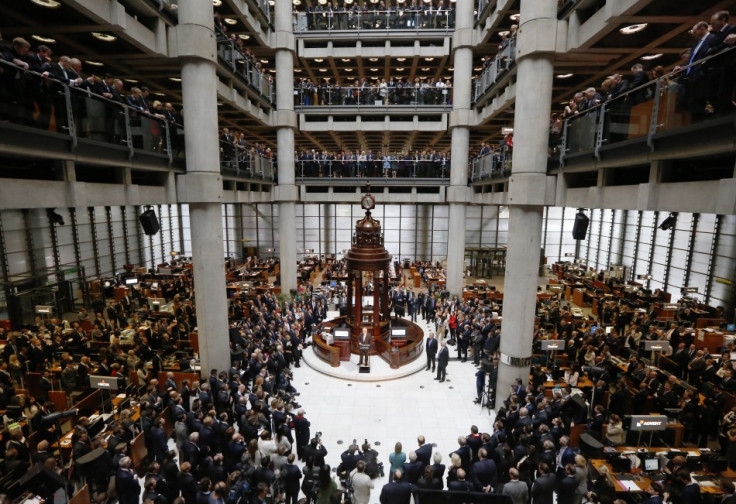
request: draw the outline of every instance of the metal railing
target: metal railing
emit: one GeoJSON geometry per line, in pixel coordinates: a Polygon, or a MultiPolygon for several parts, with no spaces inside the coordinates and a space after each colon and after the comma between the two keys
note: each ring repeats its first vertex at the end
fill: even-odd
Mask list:
{"type": "Polygon", "coordinates": [[[171,119],[165,120],[166,111],[151,109],[149,113],[93,92],[92,87],[97,78],[89,77],[76,86],[71,86],[43,74],[24,69],[0,59],[0,66],[4,78],[0,80],[0,120],[5,120],[18,124],[69,136],[74,150],[81,138],[126,147],[129,151],[129,160],[140,154],[167,158],[170,165],[174,159],[183,157],[183,128],[171,119]]]}
{"type": "Polygon", "coordinates": [[[600,161],[601,148],[623,142],[645,138],[649,149],[654,150],[654,138],[656,134],[708,120],[724,113],[736,111],[731,100],[733,85],[714,91],[713,83],[723,83],[720,72],[725,70],[726,58],[736,58],[736,48],[732,47],[686,66],[628,91],[599,104],[585,109],[564,121],[558,145],[550,147],[559,152],[559,165],[564,166],[565,158],[576,154],[591,153],[600,161]],[[726,96],[723,106],[713,108],[706,96],[710,95],[717,102],[719,92],[726,96]]]}
{"type": "Polygon", "coordinates": [[[267,73],[258,68],[256,63],[253,62],[238,46],[235,41],[227,37],[225,32],[217,29],[217,38],[218,58],[228,66],[232,72],[241,77],[248,86],[267,100],[270,104],[275,104],[275,84],[267,73]]]}
{"type": "Polygon", "coordinates": [[[448,178],[450,171],[450,159],[441,155],[425,159],[389,157],[380,156],[369,160],[368,155],[353,155],[348,159],[305,159],[297,154],[295,161],[297,176],[303,178],[317,177],[330,178],[376,177],[391,178],[448,178]]]}
{"type": "Polygon", "coordinates": [[[502,147],[482,156],[478,156],[471,161],[470,172],[470,182],[479,182],[485,180],[499,179],[508,177],[511,171],[512,150],[508,148],[502,147]]]}
{"type": "Polygon", "coordinates": [[[310,83],[306,86],[302,85],[294,89],[294,106],[358,107],[395,106],[407,106],[411,107],[432,106],[450,107],[452,102],[452,87],[446,86],[441,87],[422,85],[418,87],[412,84],[391,86],[385,86],[375,85],[350,87],[315,85],[310,83]]]}
{"type": "Polygon", "coordinates": [[[261,179],[265,181],[275,181],[276,177],[276,160],[258,152],[253,148],[249,149],[243,144],[227,141],[220,139],[220,165],[222,174],[257,179],[261,179]]]}
{"type": "Polygon", "coordinates": [[[475,79],[473,100],[476,101],[485,94],[488,89],[497,83],[500,78],[511,69],[515,62],[515,52],[516,40],[514,36],[505,41],[504,45],[496,56],[486,67],[479,76],[475,79]]]}
{"type": "Polygon", "coordinates": [[[293,16],[294,32],[299,33],[315,31],[365,31],[388,30],[407,30],[411,31],[428,30],[442,30],[449,32],[454,26],[455,9],[429,9],[409,8],[385,10],[371,9],[362,10],[357,7],[353,9],[316,10],[308,12],[295,12],[293,16]]]}

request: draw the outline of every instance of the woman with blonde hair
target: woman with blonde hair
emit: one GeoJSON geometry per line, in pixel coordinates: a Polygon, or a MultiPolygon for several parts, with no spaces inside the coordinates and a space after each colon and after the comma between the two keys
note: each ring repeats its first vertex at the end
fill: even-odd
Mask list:
{"type": "Polygon", "coordinates": [[[575,491],[575,504],[580,504],[587,493],[587,480],[588,478],[587,461],[583,455],[577,454],[575,457],[575,478],[578,482],[578,486],[575,491]]]}
{"type": "Polygon", "coordinates": [[[617,414],[611,413],[605,436],[607,443],[613,446],[619,446],[623,444],[625,440],[625,433],[621,418],[617,414]]]}

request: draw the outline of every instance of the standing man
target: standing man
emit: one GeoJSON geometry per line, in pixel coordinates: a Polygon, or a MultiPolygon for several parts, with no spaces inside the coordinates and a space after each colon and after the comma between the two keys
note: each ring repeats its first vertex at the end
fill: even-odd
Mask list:
{"type": "Polygon", "coordinates": [[[444,382],[446,377],[446,369],[448,364],[449,358],[449,350],[447,349],[446,342],[442,341],[440,344],[440,349],[438,358],[437,375],[434,380],[440,380],[440,383],[444,382]]]}
{"type": "Polygon", "coordinates": [[[426,370],[430,370],[430,366],[433,373],[435,371],[436,357],[438,346],[437,340],[434,337],[434,333],[430,331],[428,337],[425,347],[427,356],[427,363],[426,370]]]}
{"type": "Polygon", "coordinates": [[[371,337],[369,333],[367,327],[363,327],[360,334],[359,339],[359,353],[360,357],[359,366],[369,366],[369,353],[371,346],[371,337]]]}
{"type": "Polygon", "coordinates": [[[296,458],[294,453],[290,453],[287,458],[287,463],[281,470],[280,477],[283,482],[286,496],[286,504],[297,504],[300,485],[300,481],[302,474],[298,467],[294,465],[295,458],[296,458]]]}
{"type": "Polygon", "coordinates": [[[369,504],[371,490],[375,487],[370,477],[365,473],[366,463],[361,460],[357,462],[355,471],[351,474],[351,479],[354,490],[355,504],[369,504]]]}

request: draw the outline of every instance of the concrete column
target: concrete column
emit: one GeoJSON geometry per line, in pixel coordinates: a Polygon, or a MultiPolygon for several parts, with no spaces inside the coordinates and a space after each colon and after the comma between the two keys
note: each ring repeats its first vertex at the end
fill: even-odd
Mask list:
{"type": "Polygon", "coordinates": [[[186,133],[187,171],[178,182],[179,201],[188,203],[192,238],[193,268],[201,366],[203,370],[230,368],[230,359],[224,265],[222,218],[222,181],[220,176],[215,62],[216,50],[213,21],[213,5],[199,0],[180,0],[179,5],[179,24],[177,28],[178,53],[182,60],[182,94],[185,113],[184,124],[186,133]]]}
{"type": "Polygon", "coordinates": [[[276,49],[276,87],[277,107],[274,124],[277,128],[278,176],[278,185],[275,191],[275,200],[278,204],[279,212],[280,252],[280,278],[282,293],[288,293],[297,287],[297,268],[295,212],[295,204],[298,199],[298,192],[295,182],[294,141],[294,130],[296,126],[296,118],[293,105],[293,88],[295,45],[292,18],[292,0],[277,0],[274,11],[275,15],[275,29],[271,45],[276,49]]]}
{"type": "Polygon", "coordinates": [[[515,144],[525,146],[514,150],[512,172],[509,183],[509,234],[506,271],[504,285],[503,324],[500,348],[501,356],[496,390],[498,404],[508,397],[511,386],[517,377],[527,384],[531,359],[537,287],[539,272],[541,240],[545,199],[548,132],[548,123],[539,120],[540,115],[550,110],[553,74],[553,56],[557,27],[557,0],[521,0],[521,21],[517,44],[517,60],[518,69],[514,128],[515,144]]]}
{"type": "Polygon", "coordinates": [[[452,132],[451,150],[450,186],[447,192],[447,200],[449,204],[449,221],[446,288],[451,294],[461,295],[463,286],[466,212],[468,156],[469,150],[469,128],[472,116],[470,107],[471,99],[473,31],[474,19],[473,15],[474,3],[470,0],[457,0],[456,5],[456,23],[453,35],[454,61],[453,86],[453,107],[450,119],[450,127],[452,132]]]}

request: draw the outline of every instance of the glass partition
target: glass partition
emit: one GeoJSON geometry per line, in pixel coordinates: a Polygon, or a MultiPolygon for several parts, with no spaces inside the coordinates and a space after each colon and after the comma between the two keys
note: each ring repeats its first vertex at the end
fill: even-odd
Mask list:
{"type": "Polygon", "coordinates": [[[429,6],[424,7],[412,5],[404,7],[400,6],[393,9],[383,10],[356,6],[350,9],[340,8],[336,9],[324,8],[320,5],[314,8],[310,7],[307,11],[294,13],[294,29],[295,33],[311,31],[330,31],[421,30],[450,30],[454,25],[454,9],[441,7],[429,6]]]}

